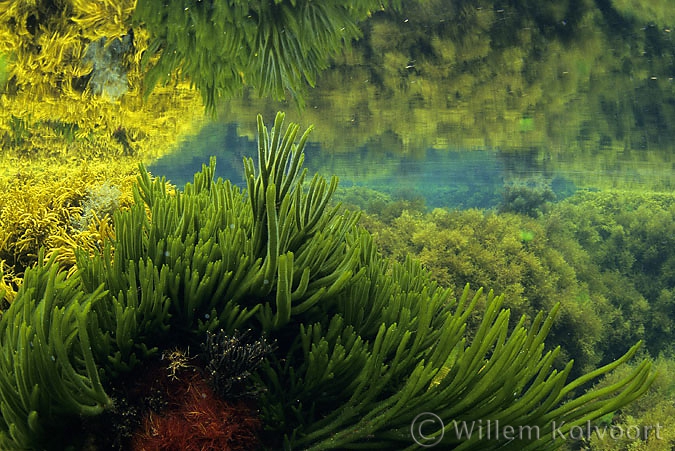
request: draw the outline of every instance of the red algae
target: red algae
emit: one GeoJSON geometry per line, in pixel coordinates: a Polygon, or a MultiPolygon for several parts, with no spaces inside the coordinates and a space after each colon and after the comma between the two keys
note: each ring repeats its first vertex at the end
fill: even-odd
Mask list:
{"type": "Polygon", "coordinates": [[[136,451],[234,451],[256,449],[259,443],[258,433],[261,428],[261,422],[255,410],[243,400],[229,402],[218,398],[208,382],[199,372],[194,371],[190,374],[164,380],[162,385],[166,384],[166,407],[159,412],[151,410],[144,416],[140,429],[132,436],[131,450],[136,451]]]}

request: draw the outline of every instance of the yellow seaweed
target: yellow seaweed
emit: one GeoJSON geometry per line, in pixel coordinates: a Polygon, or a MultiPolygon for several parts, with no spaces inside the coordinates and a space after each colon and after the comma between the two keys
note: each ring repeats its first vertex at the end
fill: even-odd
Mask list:
{"type": "Polygon", "coordinates": [[[109,215],[98,216],[94,210],[86,223],[81,223],[83,209],[89,194],[105,183],[117,185],[120,193],[118,203],[121,209],[132,203],[131,188],[137,171],[135,160],[128,158],[115,161],[100,161],[88,164],[79,164],[76,170],[73,165],[53,160],[40,163],[22,160],[10,161],[15,170],[7,170],[10,164],[4,163],[5,173],[0,174],[0,259],[3,263],[0,268],[4,273],[0,287],[5,287],[5,299],[9,302],[20,284],[25,270],[36,262],[39,249],[45,247],[49,256],[58,250],[57,260],[67,269],[74,265],[74,248],[79,247],[91,251],[101,248],[104,241],[113,236],[109,215]]]}
{"type": "Polygon", "coordinates": [[[144,72],[141,66],[141,55],[148,49],[148,32],[141,27],[131,28],[131,15],[135,6],[135,0],[91,2],[74,0],[61,5],[56,10],[45,2],[3,2],[0,6],[0,54],[6,55],[5,62],[9,78],[8,87],[0,97],[0,135],[4,150],[18,155],[40,157],[47,155],[79,155],[82,159],[104,155],[133,154],[146,159],[156,157],[170,147],[181,134],[191,131],[203,118],[203,108],[198,94],[186,82],[159,88],[145,99],[142,93],[144,72]],[[100,60],[98,66],[91,62],[101,56],[92,50],[92,45],[101,45],[105,49],[114,43],[120,46],[123,38],[125,43],[119,60],[100,60]],[[92,89],[92,83],[105,84],[108,77],[118,83],[116,96],[107,96],[92,89]],[[129,144],[121,142],[116,133],[121,131],[131,138],[129,144]],[[17,123],[23,124],[19,131],[12,125],[17,123]]]}

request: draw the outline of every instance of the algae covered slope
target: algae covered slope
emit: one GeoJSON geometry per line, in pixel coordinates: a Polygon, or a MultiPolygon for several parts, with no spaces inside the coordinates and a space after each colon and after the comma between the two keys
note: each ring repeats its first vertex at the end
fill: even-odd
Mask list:
{"type": "MultiPolygon", "coordinates": [[[[214,165],[205,166],[182,191],[170,192],[164,180],[153,180],[143,169],[134,192],[134,205],[114,215],[115,234],[98,253],[79,252],[76,270],[67,278],[55,259],[40,259],[36,267],[27,271],[25,282],[0,320],[0,402],[2,406],[0,446],[4,448],[61,448],[70,443],[102,439],[63,431],[79,431],[85,419],[108,415],[133,402],[112,389],[121,380],[138,381],[149,363],[175,346],[198,348],[214,331],[236,337],[239,329],[275,344],[241,389],[252,393],[264,431],[256,437],[263,448],[276,449],[415,448],[410,426],[420,413],[432,412],[448,424],[493,419],[515,427],[537,428],[542,434],[514,441],[461,437],[437,423],[423,435],[442,442],[445,449],[555,449],[561,445],[550,429],[565,435],[571,428],[611,412],[643,393],[652,379],[647,361],[637,366],[633,372],[605,389],[579,394],[581,386],[616,367],[635,353],[637,345],[616,362],[569,382],[570,362],[560,371],[552,366],[558,350],[544,352],[544,341],[559,307],[538,315],[527,328],[523,319],[511,324],[508,310],[501,309],[502,297],[488,293],[485,310],[472,337],[466,334],[466,322],[483,295],[481,290],[472,298],[467,288],[457,300],[433,282],[417,262],[389,263],[380,257],[369,234],[356,225],[358,216],[328,205],[337,182],[316,175],[307,181],[302,152],[307,132],[298,139],[298,125],[283,129],[281,113],[269,132],[259,117],[257,161],[246,159],[247,190],[242,191],[221,179],[213,180],[214,165]]],[[[217,375],[204,373],[203,378],[218,380],[217,375]]]]}

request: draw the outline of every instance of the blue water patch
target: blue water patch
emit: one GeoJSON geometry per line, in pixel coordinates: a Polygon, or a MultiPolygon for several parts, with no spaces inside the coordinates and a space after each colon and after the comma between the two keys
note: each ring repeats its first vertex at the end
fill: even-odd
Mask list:
{"type": "MultiPolygon", "coordinates": [[[[408,155],[399,155],[382,149],[362,147],[352,152],[329,153],[315,143],[308,143],[305,149],[305,165],[311,174],[317,172],[326,177],[338,175],[341,188],[362,187],[385,193],[394,199],[411,199],[423,198],[426,206],[431,208],[444,207],[461,209],[472,208],[492,208],[498,206],[503,199],[504,187],[515,181],[537,180],[536,184],[544,183],[556,193],[558,198],[570,195],[575,189],[574,184],[562,177],[545,175],[529,155],[506,155],[494,150],[471,150],[467,151],[430,149],[408,155]]],[[[148,166],[152,174],[166,177],[179,188],[192,179],[193,174],[201,169],[202,164],[207,164],[211,155],[217,158],[216,176],[224,178],[241,187],[245,187],[242,159],[246,156],[256,158],[257,144],[246,137],[238,137],[236,124],[225,125],[214,123],[204,126],[199,134],[183,141],[174,153],[165,156],[148,166]]]]}
{"type": "Polygon", "coordinates": [[[244,137],[238,137],[235,123],[225,125],[217,123],[211,123],[204,126],[198,134],[182,141],[174,152],[163,156],[148,166],[149,171],[156,176],[165,176],[168,180],[179,188],[188,182],[192,182],[194,174],[201,170],[203,164],[208,164],[210,157],[215,156],[217,160],[216,169],[216,177],[222,177],[241,187],[245,187],[243,161],[243,157],[252,157],[256,158],[257,144],[244,137]]]}
{"type": "Polygon", "coordinates": [[[411,200],[415,198],[422,197],[428,207],[472,208],[490,208],[500,203],[503,184],[504,167],[495,151],[445,151],[429,149],[421,155],[409,156],[399,156],[380,152],[378,159],[366,158],[370,167],[364,168],[362,161],[357,155],[351,154],[327,157],[319,153],[308,152],[306,161],[309,168],[319,168],[320,172],[339,175],[342,187],[359,186],[372,189],[388,194],[393,198],[411,200]]]}

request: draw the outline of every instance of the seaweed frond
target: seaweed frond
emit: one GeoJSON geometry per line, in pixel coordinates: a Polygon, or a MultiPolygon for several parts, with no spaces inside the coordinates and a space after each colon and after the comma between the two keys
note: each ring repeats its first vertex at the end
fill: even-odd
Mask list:
{"type": "Polygon", "coordinates": [[[305,85],[314,86],[317,75],[328,66],[330,59],[362,34],[356,23],[383,6],[377,1],[341,2],[317,2],[302,0],[253,3],[244,1],[222,2],[179,0],[166,4],[150,1],[140,1],[134,13],[135,22],[147,27],[153,39],[144,61],[150,66],[146,80],[147,93],[159,82],[166,81],[166,74],[178,73],[189,80],[201,93],[205,105],[213,112],[218,98],[232,96],[246,86],[252,86],[261,97],[284,99],[289,94],[299,104],[303,103],[302,91],[305,85]]]}
{"type": "Polygon", "coordinates": [[[247,380],[257,369],[266,357],[270,356],[275,349],[275,345],[268,343],[264,337],[254,340],[250,337],[252,331],[248,330],[243,333],[236,331],[232,334],[227,334],[221,329],[218,333],[207,331],[207,339],[203,346],[207,361],[206,370],[216,393],[223,399],[229,399],[254,395],[257,394],[255,390],[246,389],[247,380]]]}

